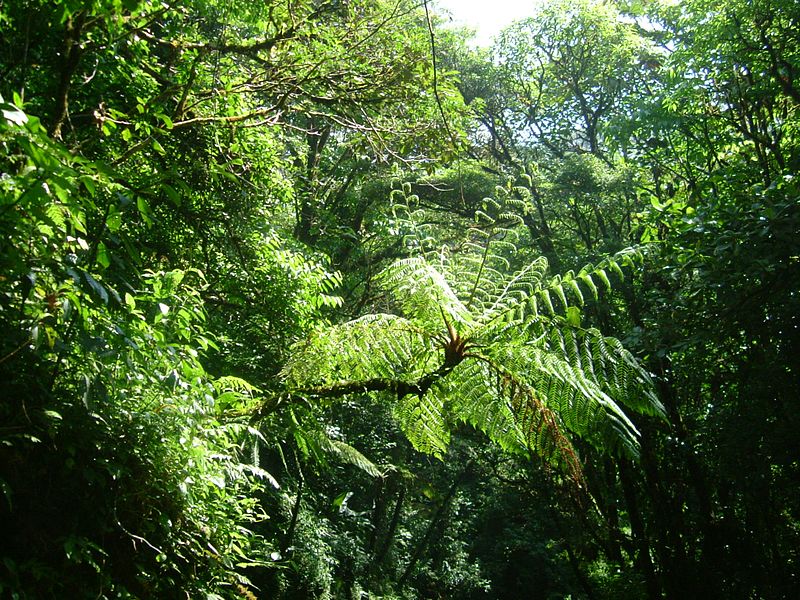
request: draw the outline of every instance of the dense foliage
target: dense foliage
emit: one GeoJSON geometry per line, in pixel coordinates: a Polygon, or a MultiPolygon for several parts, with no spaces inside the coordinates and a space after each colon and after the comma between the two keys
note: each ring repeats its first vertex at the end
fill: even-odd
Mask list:
{"type": "Polygon", "coordinates": [[[430,2],[415,0],[191,0],[16,0],[0,4],[0,485],[0,596],[15,598],[791,598],[800,585],[800,424],[795,407],[800,387],[800,12],[795,1],[547,1],[502,33],[490,48],[478,48],[430,2]]]}

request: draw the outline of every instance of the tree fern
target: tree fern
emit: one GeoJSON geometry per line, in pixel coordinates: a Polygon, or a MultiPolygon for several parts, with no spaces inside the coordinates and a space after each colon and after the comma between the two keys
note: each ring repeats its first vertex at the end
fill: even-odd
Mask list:
{"type": "Polygon", "coordinates": [[[639,433],[623,408],[663,418],[664,410],[655,394],[650,377],[618,340],[579,326],[581,306],[611,290],[610,272],[621,277],[624,267],[635,265],[640,255],[634,250],[627,250],[575,272],[548,277],[546,260],[540,257],[512,273],[505,249],[513,219],[500,202],[487,202],[485,211],[479,213],[464,245],[434,249],[418,242],[409,245],[421,251],[415,256],[395,262],[378,277],[399,314],[371,315],[317,332],[312,338],[295,346],[283,374],[289,393],[309,398],[342,396],[346,394],[390,392],[395,397],[394,416],[413,445],[419,450],[439,456],[445,453],[453,426],[461,421],[477,428],[508,451],[537,454],[579,477],[580,466],[569,436],[580,436],[599,448],[631,456],[637,455],[639,433]]]}

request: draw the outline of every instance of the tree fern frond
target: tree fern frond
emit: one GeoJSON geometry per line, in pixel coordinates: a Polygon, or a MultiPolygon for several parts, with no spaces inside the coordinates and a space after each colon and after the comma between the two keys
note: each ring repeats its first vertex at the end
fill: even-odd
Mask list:
{"type": "Polygon", "coordinates": [[[452,400],[454,418],[471,425],[484,432],[488,437],[507,451],[522,453],[526,448],[525,437],[515,420],[510,404],[497,394],[499,384],[495,385],[498,381],[497,373],[492,371],[486,362],[475,360],[469,360],[456,367],[451,377],[439,384],[452,400]]]}
{"type": "Polygon", "coordinates": [[[233,376],[220,376],[213,383],[214,388],[218,392],[230,391],[248,395],[258,394],[261,390],[243,379],[233,376]]]}
{"type": "Polygon", "coordinates": [[[507,451],[532,453],[547,461],[560,466],[576,479],[580,479],[581,467],[571,443],[562,430],[559,416],[541,400],[536,390],[532,388],[522,379],[502,365],[482,356],[476,357],[458,366],[448,383],[454,417],[472,425],[485,433],[488,437],[507,451]]]}
{"type": "Polygon", "coordinates": [[[393,189],[390,195],[392,214],[393,235],[401,235],[405,247],[413,249],[417,252],[425,251],[435,243],[434,237],[430,234],[429,227],[420,224],[424,222],[424,212],[419,206],[419,197],[411,193],[411,183],[402,183],[402,189],[393,189]]]}
{"type": "Polygon", "coordinates": [[[599,290],[594,278],[598,279],[608,292],[612,287],[606,270],[610,270],[625,278],[621,266],[632,266],[642,259],[641,254],[638,250],[631,248],[621,251],[595,265],[586,265],[576,274],[571,271],[545,280],[547,264],[543,259],[539,259],[525,268],[510,276],[501,277],[494,281],[487,281],[484,285],[487,296],[501,289],[504,293],[498,293],[497,298],[511,297],[510,301],[483,306],[487,315],[476,315],[476,319],[483,325],[497,319],[508,321],[513,318],[503,313],[504,309],[514,313],[513,319],[538,319],[541,315],[540,304],[549,317],[564,313],[572,306],[582,307],[585,303],[585,293],[589,293],[596,301],[599,297],[599,290]],[[536,275],[526,280],[527,286],[515,285],[507,290],[502,286],[515,282],[522,273],[536,275]]]}
{"type": "Polygon", "coordinates": [[[214,389],[217,394],[216,401],[216,405],[219,410],[226,411],[234,411],[245,412],[252,409],[258,401],[256,399],[257,395],[261,393],[260,389],[254,386],[245,380],[234,376],[223,376],[216,379],[213,383],[214,389]]]}
{"type": "Polygon", "coordinates": [[[349,381],[370,380],[382,377],[398,381],[412,381],[420,377],[436,354],[436,348],[431,336],[407,319],[390,314],[377,314],[364,317],[318,332],[307,340],[293,346],[291,357],[283,369],[281,375],[289,389],[303,389],[324,386],[349,381]]]}
{"type": "Polygon", "coordinates": [[[635,457],[638,452],[638,430],[615,401],[603,389],[598,383],[586,375],[583,370],[541,344],[502,348],[493,359],[521,381],[525,382],[549,409],[558,415],[561,421],[568,430],[598,446],[624,452],[635,457]]]}
{"type": "Polygon", "coordinates": [[[549,264],[544,257],[540,257],[495,286],[496,289],[486,293],[487,298],[479,318],[482,323],[486,323],[492,320],[498,315],[518,306],[534,296],[535,292],[541,285],[549,264]]]}
{"type": "Polygon", "coordinates": [[[586,330],[573,327],[552,328],[548,336],[547,349],[552,352],[559,352],[572,365],[580,370],[607,394],[618,402],[642,414],[665,418],[665,409],[655,394],[655,387],[649,374],[624,347],[620,341],[612,337],[603,336],[601,332],[595,329],[586,330]]]}
{"type": "Polygon", "coordinates": [[[402,430],[416,450],[442,458],[450,442],[450,428],[445,417],[445,406],[446,398],[439,386],[435,385],[422,394],[408,394],[400,398],[394,407],[393,413],[402,430]]]}
{"type": "Polygon", "coordinates": [[[378,282],[388,290],[406,315],[413,315],[414,319],[431,331],[437,331],[442,325],[442,312],[451,322],[469,326],[472,322],[472,315],[450,286],[441,272],[429,264],[422,256],[398,260],[379,275],[378,282]]]}
{"type": "Polygon", "coordinates": [[[370,460],[354,447],[342,441],[333,439],[319,431],[307,432],[307,434],[319,447],[323,451],[344,463],[352,465],[356,467],[373,477],[383,477],[388,469],[383,469],[370,460]]]}

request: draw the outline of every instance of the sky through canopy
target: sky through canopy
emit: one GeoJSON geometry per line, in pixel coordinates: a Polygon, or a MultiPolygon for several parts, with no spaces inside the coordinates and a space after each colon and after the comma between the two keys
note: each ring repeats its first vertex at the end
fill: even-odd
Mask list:
{"type": "Polygon", "coordinates": [[[475,44],[483,46],[489,46],[493,37],[515,20],[532,16],[540,2],[536,0],[434,0],[433,4],[441,11],[445,10],[453,14],[453,25],[466,25],[476,30],[476,37],[475,44]]]}

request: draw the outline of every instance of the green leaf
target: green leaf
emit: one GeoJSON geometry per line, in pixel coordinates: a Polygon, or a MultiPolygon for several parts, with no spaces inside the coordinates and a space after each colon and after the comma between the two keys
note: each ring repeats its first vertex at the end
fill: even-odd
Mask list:
{"type": "Polygon", "coordinates": [[[106,227],[108,228],[109,232],[114,233],[118,232],[121,227],[122,223],[122,216],[118,209],[114,206],[112,206],[109,211],[109,214],[106,220],[106,227]]]}
{"type": "Polygon", "coordinates": [[[167,184],[162,184],[162,188],[167,196],[170,200],[175,206],[180,207],[181,205],[181,197],[179,193],[171,186],[167,184]]]}
{"type": "Polygon", "coordinates": [[[581,310],[577,307],[571,306],[566,309],[566,317],[567,321],[571,326],[576,327],[580,327],[581,321],[581,310]]]}
{"type": "Polygon", "coordinates": [[[575,297],[578,302],[579,306],[583,306],[584,302],[584,298],[580,288],[577,282],[574,278],[569,278],[566,283],[569,285],[571,291],[575,297]]]}
{"type": "Polygon", "coordinates": [[[549,290],[544,289],[540,291],[540,296],[544,302],[550,314],[553,315],[555,314],[555,310],[550,296],[549,290]]]}
{"type": "Polygon", "coordinates": [[[103,242],[99,242],[97,248],[97,261],[102,267],[107,268],[110,266],[111,262],[105,245],[103,242]]]}
{"type": "Polygon", "coordinates": [[[586,286],[590,291],[594,300],[597,301],[599,297],[598,289],[592,278],[590,274],[580,274],[580,279],[586,286]]]}
{"type": "Polygon", "coordinates": [[[21,110],[14,105],[2,102],[2,98],[0,98],[0,111],[3,117],[7,122],[17,126],[24,126],[28,121],[27,115],[21,110]]]}
{"type": "Polygon", "coordinates": [[[109,298],[108,293],[104,286],[99,283],[92,275],[87,272],[83,272],[84,279],[88,283],[90,287],[100,298],[103,304],[107,304],[109,298]]]}
{"type": "Polygon", "coordinates": [[[559,282],[552,286],[551,285],[551,290],[553,290],[561,303],[563,308],[566,309],[569,305],[563,286],[563,282],[559,281],[559,282]]]}
{"type": "Polygon", "coordinates": [[[57,411],[51,410],[43,410],[42,413],[43,415],[52,420],[61,421],[63,420],[63,416],[59,413],[57,411]]]}
{"type": "Polygon", "coordinates": [[[336,509],[340,508],[347,497],[353,492],[345,491],[335,498],[332,503],[332,507],[336,509]]]}
{"type": "Polygon", "coordinates": [[[150,227],[153,223],[150,217],[150,210],[149,205],[145,199],[141,196],[136,198],[137,208],[140,215],[144,221],[150,227]]]}

